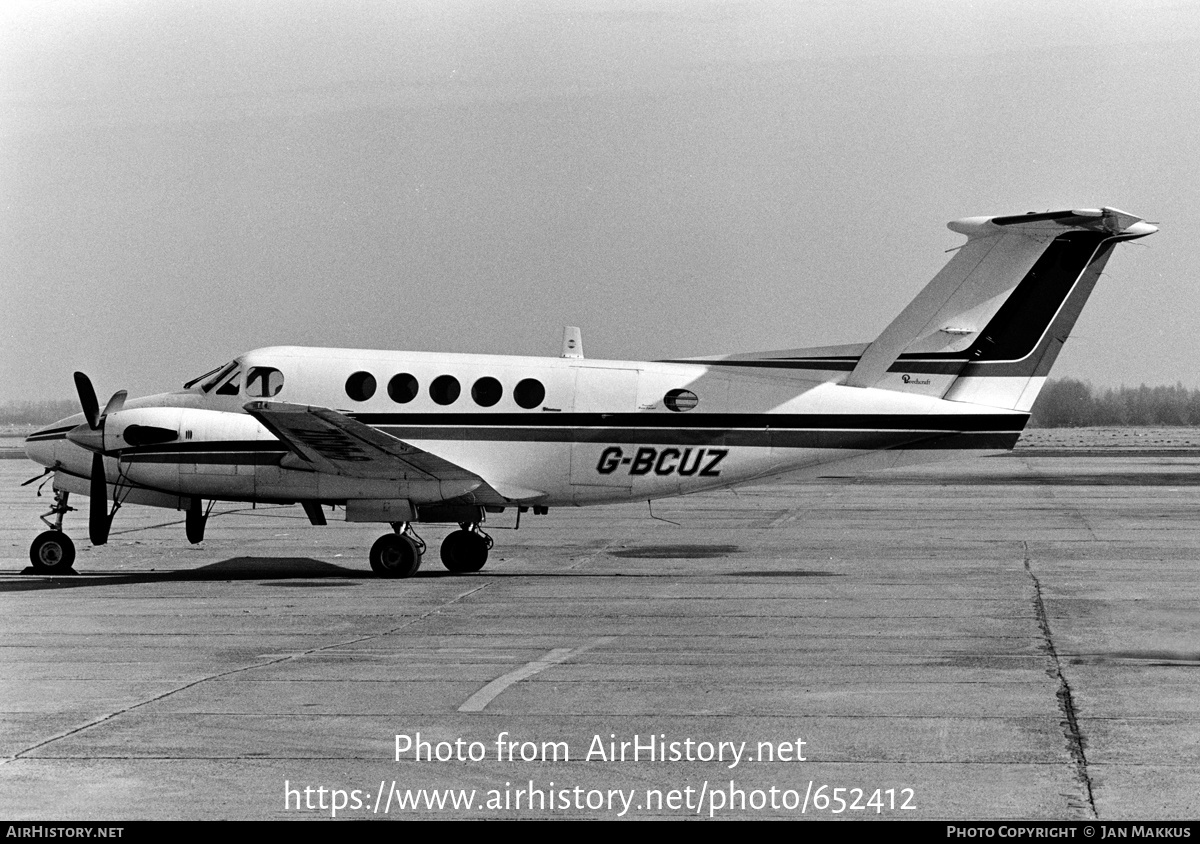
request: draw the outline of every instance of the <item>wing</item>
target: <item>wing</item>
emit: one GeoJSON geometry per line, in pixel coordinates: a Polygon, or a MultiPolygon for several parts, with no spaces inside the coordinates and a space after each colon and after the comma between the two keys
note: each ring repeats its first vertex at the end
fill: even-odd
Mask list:
{"type": "Polygon", "coordinates": [[[255,400],[243,408],[267,428],[311,470],[354,477],[406,480],[463,480],[483,483],[479,476],[453,463],[372,428],[332,409],[255,400]]]}

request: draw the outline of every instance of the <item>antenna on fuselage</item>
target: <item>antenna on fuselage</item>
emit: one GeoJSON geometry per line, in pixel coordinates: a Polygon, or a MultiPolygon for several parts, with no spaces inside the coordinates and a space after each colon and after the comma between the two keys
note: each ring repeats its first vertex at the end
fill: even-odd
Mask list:
{"type": "Polygon", "coordinates": [[[561,357],[565,358],[584,359],[580,327],[566,326],[564,329],[561,357]]]}

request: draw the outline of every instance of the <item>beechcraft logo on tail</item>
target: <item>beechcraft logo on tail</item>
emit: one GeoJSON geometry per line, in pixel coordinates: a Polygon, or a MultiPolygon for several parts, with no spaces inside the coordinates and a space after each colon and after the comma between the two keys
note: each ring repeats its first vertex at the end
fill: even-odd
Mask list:
{"type": "Polygon", "coordinates": [[[610,445],[602,452],[596,468],[599,473],[605,475],[613,474],[624,466],[628,466],[628,474],[635,476],[647,475],[651,473],[661,476],[669,475],[715,477],[720,475],[719,465],[728,453],[728,449],[703,448],[699,449],[686,448],[682,449],[670,448],[658,449],[651,447],[639,447],[634,455],[626,456],[622,448],[610,445]]]}

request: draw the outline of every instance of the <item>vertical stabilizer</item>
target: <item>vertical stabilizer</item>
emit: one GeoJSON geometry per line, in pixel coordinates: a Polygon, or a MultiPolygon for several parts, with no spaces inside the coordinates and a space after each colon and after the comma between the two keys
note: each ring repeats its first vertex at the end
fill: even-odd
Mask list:
{"type": "Polygon", "coordinates": [[[1109,207],[1011,216],[970,218],[950,223],[948,227],[969,237],[949,263],[865,351],[847,380],[848,385],[911,392],[1000,407],[1027,410],[1096,283],[1116,243],[1156,232],[1139,218],[1109,207]]]}

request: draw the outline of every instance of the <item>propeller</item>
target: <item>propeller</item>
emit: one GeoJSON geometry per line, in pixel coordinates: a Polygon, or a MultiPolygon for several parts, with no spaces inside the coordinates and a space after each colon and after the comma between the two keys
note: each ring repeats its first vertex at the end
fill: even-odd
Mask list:
{"type": "Polygon", "coordinates": [[[95,430],[99,427],[99,409],[95,391],[87,375],[77,370],[73,375],[76,388],[84,414],[90,429],[95,430]]]}
{"type": "Polygon", "coordinates": [[[102,453],[93,453],[91,472],[90,486],[89,517],[88,529],[90,542],[95,546],[106,544],[112,520],[108,511],[106,479],[102,453]]]}
{"type": "Polygon", "coordinates": [[[112,517],[108,511],[107,488],[103,456],[104,452],[104,425],[106,417],[121,410],[127,397],[125,389],[114,393],[101,413],[94,389],[87,375],[77,371],[74,375],[74,381],[86,422],[67,432],[67,440],[93,452],[90,481],[89,524],[89,538],[93,545],[98,546],[107,543],[112,517]]]}

